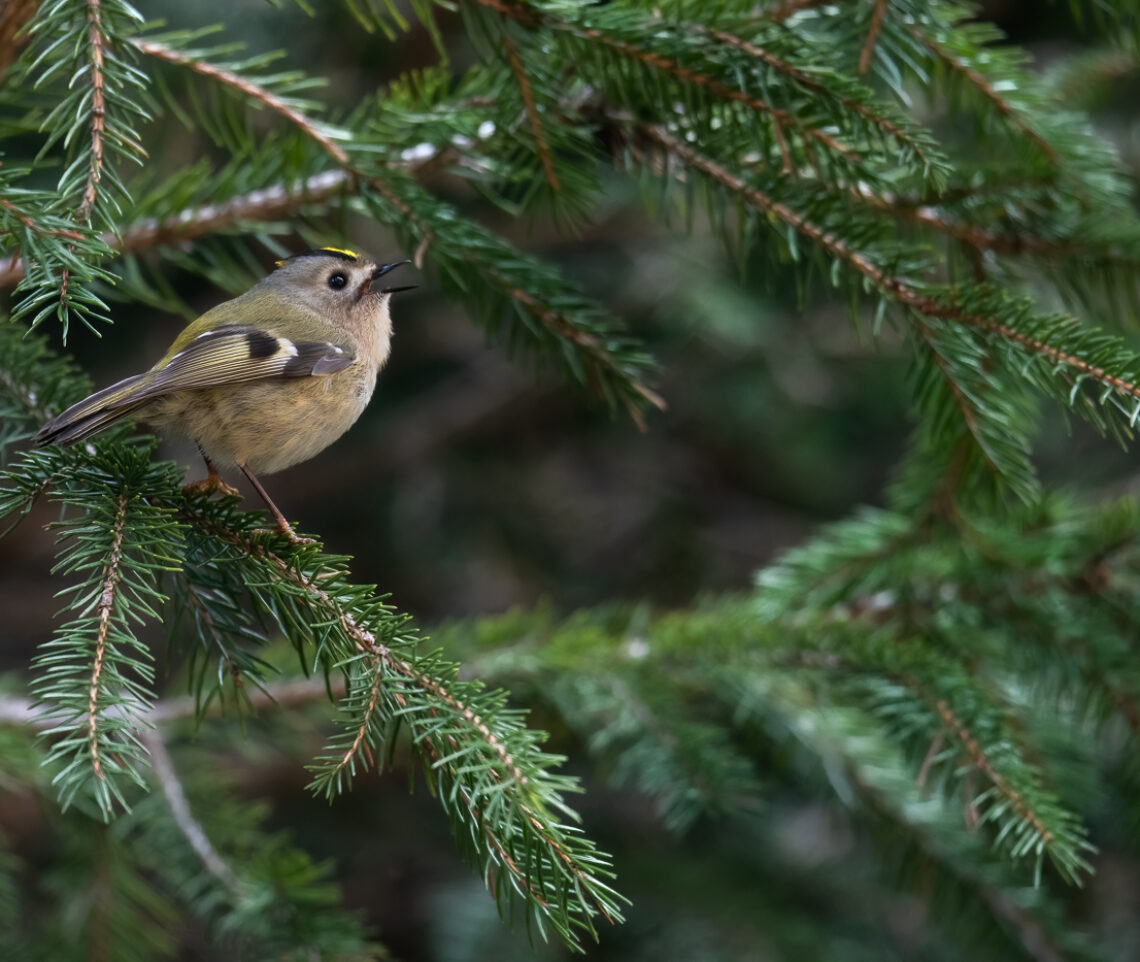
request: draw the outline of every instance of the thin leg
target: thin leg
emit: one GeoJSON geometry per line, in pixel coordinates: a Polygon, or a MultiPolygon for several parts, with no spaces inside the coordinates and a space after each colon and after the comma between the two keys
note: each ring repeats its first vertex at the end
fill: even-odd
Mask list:
{"type": "Polygon", "coordinates": [[[277,530],[295,544],[301,544],[314,543],[315,539],[301,537],[296,534],[289,523],[271,499],[262,485],[247,467],[243,463],[240,468],[263,500],[273,516],[277,524],[277,530]]]}
{"type": "Polygon", "coordinates": [[[208,470],[208,476],[204,479],[184,486],[183,491],[188,494],[198,494],[208,496],[218,491],[225,496],[236,496],[240,494],[239,490],[225,482],[221,477],[214,463],[199,449],[208,470]]]}

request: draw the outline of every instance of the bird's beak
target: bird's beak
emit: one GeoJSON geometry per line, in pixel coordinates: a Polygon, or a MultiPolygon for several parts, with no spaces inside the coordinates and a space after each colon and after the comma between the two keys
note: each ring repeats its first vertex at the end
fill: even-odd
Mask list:
{"type": "MultiPolygon", "coordinates": [[[[411,263],[409,260],[401,260],[393,262],[379,265],[375,267],[366,285],[366,293],[372,293],[372,283],[400,266],[411,263]]],[[[385,294],[389,294],[414,289],[415,285],[405,286],[381,289],[378,293],[385,294]]]]}

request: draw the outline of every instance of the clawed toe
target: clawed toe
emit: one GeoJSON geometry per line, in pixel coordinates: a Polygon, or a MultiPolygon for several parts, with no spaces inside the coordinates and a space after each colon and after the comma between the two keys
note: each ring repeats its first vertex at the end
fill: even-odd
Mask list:
{"type": "Polygon", "coordinates": [[[219,476],[215,474],[195,482],[185,485],[182,490],[185,495],[199,495],[207,497],[219,492],[224,496],[236,496],[240,494],[239,490],[226,482],[219,476]]]}
{"type": "Polygon", "coordinates": [[[254,529],[251,533],[255,535],[260,534],[278,535],[283,536],[291,543],[295,545],[304,545],[317,543],[317,539],[297,535],[291,525],[286,524],[271,528],[262,528],[254,529]]]}

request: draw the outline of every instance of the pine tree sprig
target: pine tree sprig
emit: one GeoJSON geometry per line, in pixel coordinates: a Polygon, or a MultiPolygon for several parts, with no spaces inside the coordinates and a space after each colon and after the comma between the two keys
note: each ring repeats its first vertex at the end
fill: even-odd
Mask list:
{"type": "Polygon", "coordinates": [[[504,30],[502,36],[503,47],[512,73],[518,85],[536,147],[548,184],[553,191],[558,192],[561,186],[553,161],[549,145],[543,131],[543,126],[530,82],[528,78],[517,48],[508,31],[504,30]]]}
{"type": "Polygon", "coordinates": [[[522,727],[516,713],[505,710],[500,693],[481,693],[481,686],[454,680],[454,666],[414,653],[416,637],[400,627],[403,620],[371,604],[380,619],[374,630],[355,614],[348,599],[359,593],[328,569],[308,570],[299,560],[282,557],[245,531],[183,505],[182,516],[214,540],[236,550],[266,575],[248,577],[246,584],[296,644],[312,645],[314,624],[319,626],[316,660],[354,675],[343,708],[346,723],[345,738],[334,741],[316,769],[312,788],[331,797],[345,789],[360,762],[379,767],[399,725],[407,726],[415,748],[424,755],[441,802],[456,823],[456,834],[476,858],[497,898],[516,892],[540,926],[549,925],[569,946],[578,947],[582,933],[596,938],[595,913],[613,923],[621,920],[620,897],[610,888],[608,860],[565,819],[576,819],[561,793],[578,789],[574,781],[546,770],[559,759],[537,751],[534,734],[522,727]],[[293,600],[287,607],[267,593],[262,586],[290,586],[293,600]]]}
{"type": "MultiPolygon", "coordinates": [[[[157,616],[165,597],[159,584],[163,573],[176,567],[181,531],[171,512],[144,501],[142,493],[158,482],[169,482],[171,465],[151,466],[146,452],[124,449],[85,464],[71,456],[66,480],[61,480],[55,496],[64,504],[84,512],[57,525],[64,548],[57,570],[80,577],[65,593],[74,615],[43,648],[35,663],[40,674],[33,683],[38,706],[53,722],[44,734],[50,744],[46,763],[60,767],[54,779],[65,808],[81,794],[92,797],[105,820],[119,807],[129,808],[126,786],[146,784],[141,770],[147,756],[139,735],[152,702],[153,654],[135,635],[131,625],[157,616]]],[[[24,471],[37,469],[28,461],[24,471]]]]}
{"type": "MultiPolygon", "coordinates": [[[[907,24],[906,29],[928,49],[933,58],[948,69],[964,78],[997,113],[1019,131],[1031,143],[1050,164],[1055,165],[1059,162],[1058,154],[1053,146],[1034,126],[1020,107],[998,92],[994,84],[982,72],[979,66],[983,60],[971,47],[969,56],[965,50],[954,51],[947,42],[946,35],[932,34],[915,25],[907,24]]],[[[954,36],[960,42],[964,34],[959,30],[954,36]]],[[[1025,89],[1030,83],[1013,89],[1025,89]]]]}

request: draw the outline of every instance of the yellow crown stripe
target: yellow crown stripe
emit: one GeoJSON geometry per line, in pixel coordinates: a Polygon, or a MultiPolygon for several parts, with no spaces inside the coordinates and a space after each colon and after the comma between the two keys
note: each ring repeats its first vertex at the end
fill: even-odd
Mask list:
{"type": "Polygon", "coordinates": [[[359,259],[359,254],[351,249],[329,247],[325,247],[320,249],[345,255],[354,259],[359,259]]]}

